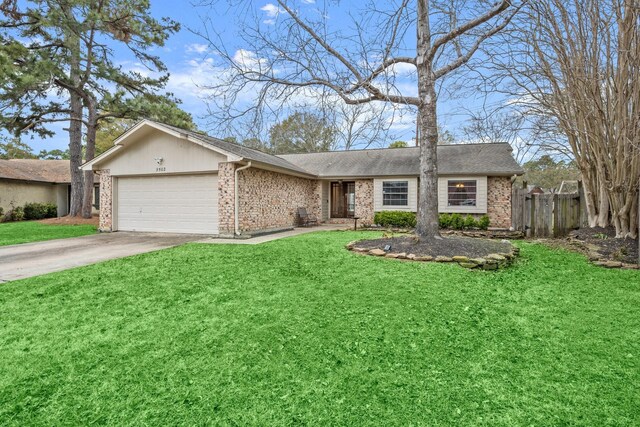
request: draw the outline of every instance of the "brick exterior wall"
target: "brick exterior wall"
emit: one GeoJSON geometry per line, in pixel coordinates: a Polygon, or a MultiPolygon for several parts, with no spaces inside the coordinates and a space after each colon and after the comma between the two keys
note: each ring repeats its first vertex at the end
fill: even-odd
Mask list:
{"type": "Polygon", "coordinates": [[[241,232],[263,230],[275,228],[288,227],[296,225],[297,207],[306,207],[308,214],[321,218],[321,188],[318,184],[317,180],[301,178],[255,168],[250,168],[239,172],[239,219],[241,232]]]}
{"type": "Polygon", "coordinates": [[[113,199],[112,185],[113,181],[109,170],[101,170],[96,172],[99,174],[100,199],[99,204],[100,204],[99,223],[99,231],[104,232],[108,232],[112,231],[113,199]]]}
{"type": "Polygon", "coordinates": [[[495,228],[505,228],[507,229],[511,227],[511,202],[512,186],[510,177],[488,177],[487,187],[487,213],[490,219],[490,227],[495,228]]]}
{"type": "Polygon", "coordinates": [[[237,165],[233,163],[225,163],[218,163],[218,205],[219,227],[219,234],[222,236],[232,236],[234,233],[235,222],[234,213],[235,208],[234,201],[234,194],[235,190],[234,185],[234,175],[237,165]]]}
{"type": "Polygon", "coordinates": [[[364,225],[369,225],[373,224],[374,214],[374,185],[372,179],[368,179],[364,180],[355,180],[355,216],[360,218],[358,223],[364,225]]]}
{"type": "MultiPolygon", "coordinates": [[[[296,224],[296,208],[305,206],[309,213],[321,219],[321,181],[296,177],[255,168],[250,168],[240,172],[239,198],[240,212],[240,231],[245,232],[292,226],[296,224]]],[[[501,228],[511,228],[511,181],[509,177],[488,177],[488,188],[487,213],[491,221],[490,227],[501,228]]],[[[219,235],[231,237],[234,233],[234,173],[238,165],[231,163],[219,163],[218,184],[219,235]]],[[[99,230],[103,232],[112,231],[113,211],[113,180],[109,170],[97,171],[99,175],[100,189],[100,203],[99,230]]],[[[374,215],[374,196],[373,179],[355,180],[356,214],[360,218],[359,224],[372,224],[374,215]]],[[[344,223],[351,223],[352,219],[346,219],[344,223]]]]}

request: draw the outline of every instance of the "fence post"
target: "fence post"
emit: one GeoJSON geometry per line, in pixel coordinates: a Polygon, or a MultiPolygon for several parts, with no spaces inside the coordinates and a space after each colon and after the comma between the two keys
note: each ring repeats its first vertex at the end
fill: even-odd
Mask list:
{"type": "Polygon", "coordinates": [[[554,238],[558,237],[560,234],[559,219],[560,213],[559,198],[559,194],[555,193],[552,200],[552,234],[554,238]]]}
{"type": "Polygon", "coordinates": [[[536,208],[537,194],[531,194],[531,198],[530,213],[529,212],[530,218],[530,225],[529,232],[531,237],[536,237],[537,228],[536,225],[536,218],[535,216],[536,212],[536,208]]]}
{"type": "Polygon", "coordinates": [[[517,199],[517,189],[516,187],[512,185],[511,194],[511,228],[515,230],[518,228],[517,219],[518,212],[517,205],[519,201],[517,199]]]}
{"type": "Polygon", "coordinates": [[[578,180],[578,186],[579,208],[579,228],[588,226],[588,221],[586,205],[586,199],[583,185],[582,180],[578,180]]]}

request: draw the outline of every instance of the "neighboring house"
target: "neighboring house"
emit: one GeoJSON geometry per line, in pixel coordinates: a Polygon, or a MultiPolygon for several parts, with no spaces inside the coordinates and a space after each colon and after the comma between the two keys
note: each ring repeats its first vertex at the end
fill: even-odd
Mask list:
{"type": "MultiPolygon", "coordinates": [[[[10,159],[12,160],[0,160],[0,205],[6,213],[16,207],[23,206],[27,203],[51,203],[56,205],[58,209],[58,216],[68,215],[69,210],[70,188],[70,162],[65,160],[10,159]]],[[[98,212],[96,201],[99,201],[99,187],[96,181],[94,192],[94,212],[98,212]]]]}
{"type": "MultiPolygon", "coordinates": [[[[303,207],[324,222],[347,222],[353,216],[359,217],[362,224],[372,223],[375,211],[390,210],[416,211],[418,203],[419,148],[405,148],[284,155],[276,156],[197,133],[146,120],[139,123],[115,140],[113,148],[83,165],[83,169],[92,169],[100,174],[101,197],[100,229],[104,231],[120,230],[197,233],[225,236],[291,227],[296,223],[296,208],[303,207]]],[[[450,145],[438,146],[439,185],[439,212],[457,212],[462,214],[489,215],[492,227],[507,228],[511,226],[511,178],[524,172],[512,157],[510,145],[500,144],[450,145]]]]}
{"type": "Polygon", "coordinates": [[[532,185],[528,185],[527,187],[529,196],[530,195],[537,194],[545,194],[546,192],[544,189],[538,186],[532,185]]]}

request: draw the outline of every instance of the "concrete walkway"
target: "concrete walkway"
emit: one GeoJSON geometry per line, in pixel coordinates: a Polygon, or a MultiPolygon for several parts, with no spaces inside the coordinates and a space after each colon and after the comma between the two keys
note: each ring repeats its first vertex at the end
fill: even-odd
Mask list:
{"type": "Polygon", "coordinates": [[[116,232],[91,235],[74,238],[61,239],[6,246],[0,246],[0,283],[96,263],[102,261],[163,249],[203,239],[203,235],[174,234],[162,233],[116,232]]]}
{"type": "Polygon", "coordinates": [[[347,224],[323,224],[315,227],[308,227],[294,228],[293,230],[280,232],[258,236],[247,239],[234,239],[212,238],[207,238],[197,241],[197,243],[216,244],[241,244],[254,245],[280,239],[304,234],[312,232],[323,231],[329,231],[351,229],[354,227],[347,224]]]}

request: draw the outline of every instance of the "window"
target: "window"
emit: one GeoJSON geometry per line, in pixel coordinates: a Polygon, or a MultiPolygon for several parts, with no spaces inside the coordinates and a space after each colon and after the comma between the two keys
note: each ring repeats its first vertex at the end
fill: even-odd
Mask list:
{"type": "Polygon", "coordinates": [[[448,180],[448,206],[476,206],[477,200],[477,181],[473,180],[448,180]]]}
{"type": "Polygon", "coordinates": [[[94,205],[95,209],[99,209],[100,207],[100,195],[99,186],[95,186],[94,189],[94,202],[93,207],[94,205]]]}
{"type": "Polygon", "coordinates": [[[408,181],[383,181],[383,206],[408,206],[408,181]]]}

